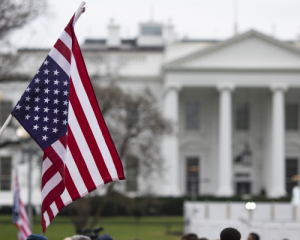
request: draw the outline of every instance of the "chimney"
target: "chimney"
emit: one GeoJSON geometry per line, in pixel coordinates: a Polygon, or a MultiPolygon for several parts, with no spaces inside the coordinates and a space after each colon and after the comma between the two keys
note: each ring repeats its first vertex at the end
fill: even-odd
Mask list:
{"type": "Polygon", "coordinates": [[[108,34],[107,43],[106,43],[108,47],[112,48],[116,48],[120,47],[120,42],[119,25],[114,24],[114,22],[112,18],[108,26],[108,34]]]}

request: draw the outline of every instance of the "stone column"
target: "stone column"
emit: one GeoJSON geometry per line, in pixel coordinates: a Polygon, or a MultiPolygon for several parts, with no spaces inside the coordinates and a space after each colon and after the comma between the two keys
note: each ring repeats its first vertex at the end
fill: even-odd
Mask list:
{"type": "Polygon", "coordinates": [[[219,155],[218,168],[218,186],[216,195],[221,196],[232,196],[234,193],[233,189],[232,174],[232,98],[231,93],[234,89],[234,85],[227,83],[229,84],[221,84],[217,87],[220,93],[219,100],[219,147],[218,151],[219,155]]]}
{"type": "Polygon", "coordinates": [[[272,127],[271,144],[270,179],[270,183],[269,188],[267,192],[269,197],[275,198],[283,196],[286,194],[285,187],[285,98],[284,94],[287,89],[287,85],[283,84],[274,84],[271,86],[272,94],[272,127]]]}
{"type": "Polygon", "coordinates": [[[162,151],[165,162],[164,179],[164,190],[162,193],[163,195],[176,196],[180,194],[179,187],[179,146],[178,141],[179,107],[179,87],[171,87],[165,90],[163,112],[165,118],[171,120],[173,124],[174,128],[173,134],[169,136],[165,136],[163,139],[163,147],[162,151]]]}

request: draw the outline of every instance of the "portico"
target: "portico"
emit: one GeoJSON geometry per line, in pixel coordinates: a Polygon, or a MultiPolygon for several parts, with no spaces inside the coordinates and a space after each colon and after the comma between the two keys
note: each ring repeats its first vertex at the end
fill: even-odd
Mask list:
{"type": "Polygon", "coordinates": [[[285,114],[286,96],[293,102],[300,101],[295,98],[295,91],[300,94],[300,50],[255,31],[250,31],[243,34],[213,46],[167,63],[165,67],[164,92],[164,115],[175,123],[175,134],[164,141],[163,150],[165,159],[169,170],[165,179],[173,180],[171,185],[166,184],[166,189],[171,189],[174,195],[186,194],[189,189],[189,184],[196,187],[199,194],[223,196],[231,196],[238,193],[238,188],[250,186],[250,194],[257,195],[264,192],[270,197],[274,198],[286,195],[286,161],[289,156],[300,157],[300,140],[297,134],[286,134],[285,114]],[[238,104],[244,104],[244,109],[248,109],[248,125],[245,129],[237,127],[238,104]],[[186,118],[187,108],[194,109],[195,114],[198,118],[199,125],[191,123],[191,129],[185,124],[186,118]],[[248,166],[242,165],[236,160],[245,150],[247,144],[252,160],[248,166]],[[197,169],[198,182],[193,185],[193,181],[188,182],[189,173],[187,169],[197,169]],[[288,144],[294,140],[294,147],[288,144]],[[289,95],[290,89],[294,93],[289,95]],[[174,151],[170,149],[179,149],[174,151]]]}

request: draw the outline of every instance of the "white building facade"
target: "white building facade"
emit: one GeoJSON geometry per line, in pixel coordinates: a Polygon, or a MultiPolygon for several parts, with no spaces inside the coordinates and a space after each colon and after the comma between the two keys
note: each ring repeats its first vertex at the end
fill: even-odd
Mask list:
{"type": "MultiPolygon", "coordinates": [[[[165,161],[165,173],[162,179],[143,179],[139,176],[130,176],[130,180],[136,182],[135,188],[126,190],[138,194],[147,193],[148,186],[152,185],[152,193],[159,195],[181,196],[195,192],[200,195],[228,196],[245,194],[256,195],[264,194],[273,198],[285,196],[299,182],[300,136],[299,132],[300,80],[300,50],[295,43],[286,43],[252,30],[225,41],[203,40],[177,40],[171,24],[166,25],[151,23],[140,24],[140,34],[136,39],[124,40],[120,38],[118,25],[109,23],[107,39],[87,39],[81,47],[93,85],[113,78],[124,89],[135,93],[147,87],[154,93],[158,100],[162,114],[173,121],[175,126],[173,135],[165,137],[162,141],[162,151],[165,161]]],[[[26,61],[18,70],[18,75],[32,77],[48,53],[49,49],[24,49],[19,52],[26,61]]],[[[29,82],[0,83],[3,98],[2,103],[9,102],[14,106],[29,82]]],[[[0,169],[1,179],[9,179],[11,175],[5,171],[4,157],[10,157],[12,166],[18,166],[21,158],[17,148],[10,148],[0,150],[1,160],[0,169]]],[[[0,205],[12,203],[11,188],[4,186],[1,180],[0,187],[0,205]]],[[[40,173],[36,173],[36,182],[40,179],[40,173]]],[[[41,191],[38,185],[34,191],[41,191]]],[[[6,136],[14,137],[12,133],[6,136]]]]}

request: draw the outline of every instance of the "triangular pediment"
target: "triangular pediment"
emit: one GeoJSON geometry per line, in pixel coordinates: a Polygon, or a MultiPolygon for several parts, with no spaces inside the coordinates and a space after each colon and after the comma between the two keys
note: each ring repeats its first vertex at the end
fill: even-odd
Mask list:
{"type": "Polygon", "coordinates": [[[171,62],[166,65],[166,69],[174,69],[178,68],[183,69],[212,68],[257,68],[261,69],[278,68],[300,68],[300,49],[290,44],[281,41],[253,30],[252,30],[245,33],[224,41],[202,50],[193,53],[171,62]]]}

